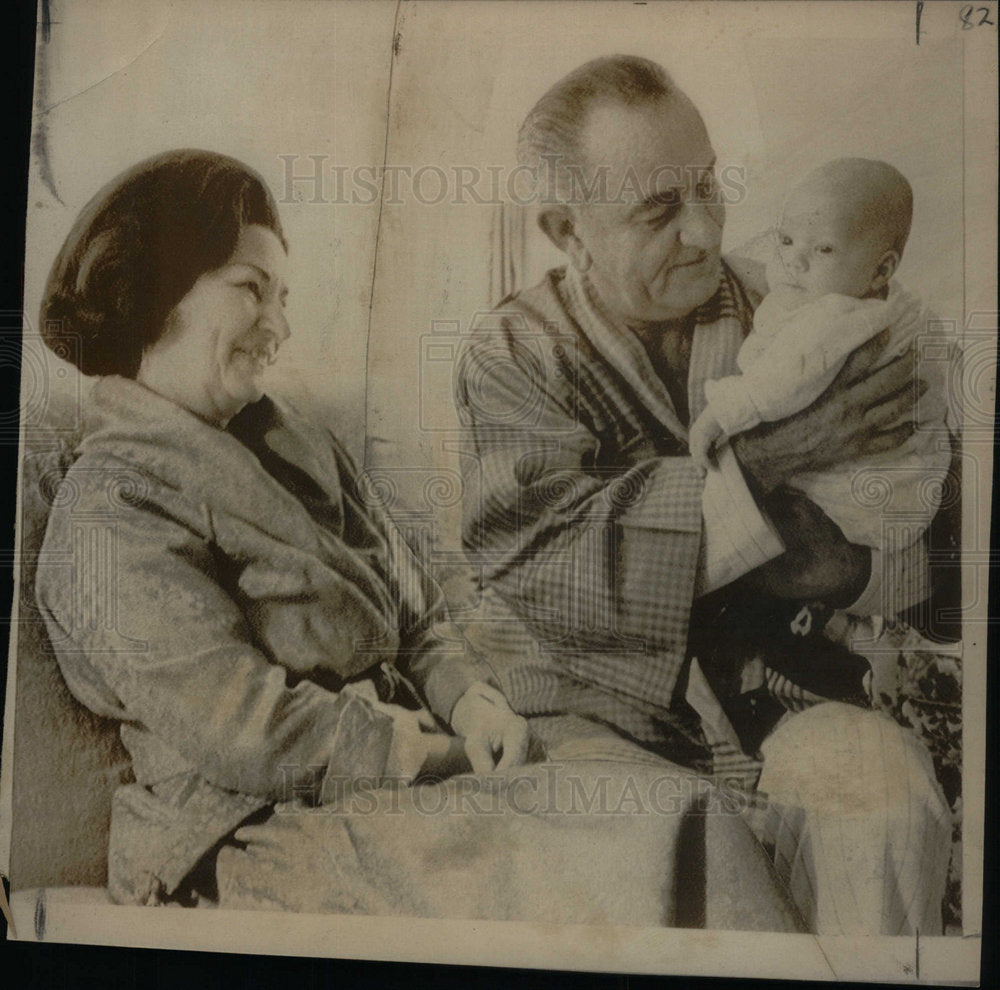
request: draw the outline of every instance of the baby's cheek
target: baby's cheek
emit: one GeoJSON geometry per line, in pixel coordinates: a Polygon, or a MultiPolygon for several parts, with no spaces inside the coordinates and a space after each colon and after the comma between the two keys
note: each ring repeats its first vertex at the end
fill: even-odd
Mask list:
{"type": "Polygon", "coordinates": [[[766,266],[765,272],[769,287],[773,287],[776,282],[780,281],[786,270],[779,253],[775,251],[769,260],[766,266]]]}

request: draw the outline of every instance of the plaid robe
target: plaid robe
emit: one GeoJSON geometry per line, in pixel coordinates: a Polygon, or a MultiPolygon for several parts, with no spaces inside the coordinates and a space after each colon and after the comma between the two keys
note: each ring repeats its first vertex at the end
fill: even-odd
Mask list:
{"type": "MultiPolygon", "coordinates": [[[[506,300],[473,334],[460,368],[456,406],[469,438],[464,450],[463,542],[484,587],[481,608],[463,624],[515,708],[527,715],[551,759],[608,746],[610,730],[669,760],[711,775],[735,801],[789,890],[809,930],[834,933],[939,933],[949,854],[950,816],[924,747],[913,733],[866,706],[861,687],[867,664],[822,636],[828,613],[796,602],[768,600],[726,580],[756,566],[750,561],[712,559],[706,515],[746,550],[738,497],[727,520],[720,473],[705,480],[687,455],[687,431],[639,339],[603,314],[584,281],[571,271],[555,270],[539,286],[506,300]],[[814,703],[831,698],[854,701],[860,706],[814,703]],[[747,691],[748,675],[755,675],[763,686],[747,691]]],[[[734,260],[724,264],[718,293],[695,311],[687,395],[692,420],[704,407],[704,381],[736,372],[736,355],[751,323],[760,273],[734,260]]],[[[873,576],[856,606],[863,615],[890,600],[905,608],[925,598],[926,547],[922,539],[905,550],[873,555],[873,576]]]]}
{"type": "MultiPolygon", "coordinates": [[[[687,454],[687,430],[638,337],[603,313],[585,278],[558,268],[538,286],[506,300],[476,328],[462,361],[456,404],[469,438],[466,454],[463,541],[485,587],[483,607],[465,631],[490,661],[513,706],[529,716],[574,712],[608,724],[670,758],[709,772],[760,769],[753,757],[760,730],[741,741],[715,697],[739,701],[739,685],[720,683],[740,676],[706,656],[700,665],[687,665],[694,638],[701,653],[712,654],[716,624],[727,609],[717,594],[697,601],[706,567],[703,515],[705,478],[687,454]]],[[[763,284],[762,267],[734,260],[724,263],[718,292],[695,312],[688,384],[688,405],[692,421],[705,406],[704,382],[737,372],[736,357],[762,295],[750,286],[763,284]]],[[[744,620],[765,614],[764,631],[786,639],[805,629],[814,648],[825,620],[821,614],[803,616],[801,603],[757,602],[739,597],[730,642],[744,636],[744,620]]],[[[767,673],[771,691],[794,709],[825,697],[852,697],[860,685],[860,668],[845,690],[816,693],[787,675],[802,664],[767,673]]],[[[890,570],[891,583],[912,588],[923,547],[900,555],[890,570]]]]}

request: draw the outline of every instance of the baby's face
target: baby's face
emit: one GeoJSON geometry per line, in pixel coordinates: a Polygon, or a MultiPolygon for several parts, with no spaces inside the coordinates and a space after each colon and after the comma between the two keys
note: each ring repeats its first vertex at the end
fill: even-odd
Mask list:
{"type": "Polygon", "coordinates": [[[870,294],[886,246],[878,234],[866,228],[847,206],[819,185],[812,184],[793,191],[786,204],[777,232],[776,250],[766,272],[771,291],[783,291],[793,303],[811,302],[830,292],[860,298],[870,294]]]}

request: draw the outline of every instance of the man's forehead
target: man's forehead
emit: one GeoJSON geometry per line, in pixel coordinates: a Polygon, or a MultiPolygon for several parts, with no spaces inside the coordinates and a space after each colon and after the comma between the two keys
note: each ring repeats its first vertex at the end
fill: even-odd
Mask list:
{"type": "Polygon", "coordinates": [[[583,145],[589,169],[603,168],[611,175],[621,176],[630,170],[645,180],[654,176],[656,188],[665,188],[683,183],[686,170],[708,167],[714,158],[709,137],[698,112],[686,97],[679,95],[669,99],[641,105],[600,104],[590,111],[583,132],[583,145]]]}

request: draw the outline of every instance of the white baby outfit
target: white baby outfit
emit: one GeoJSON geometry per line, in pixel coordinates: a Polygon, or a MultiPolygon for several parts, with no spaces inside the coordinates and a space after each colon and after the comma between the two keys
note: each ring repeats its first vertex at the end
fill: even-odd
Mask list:
{"type": "MultiPolygon", "coordinates": [[[[827,389],[853,351],[888,326],[889,339],[876,368],[907,351],[917,335],[927,333],[933,316],[921,302],[893,280],[886,299],[858,299],[833,293],[796,307],[794,290],[780,288],[768,294],[755,313],[754,328],[743,343],[736,362],[742,373],[705,383],[707,406],[729,437],[765,421],[779,421],[807,407],[827,389]]],[[[834,469],[795,476],[789,485],[810,498],[840,527],[848,541],[878,549],[897,549],[915,541],[923,533],[937,510],[951,455],[947,429],[946,368],[921,361],[918,376],[930,386],[918,401],[919,427],[907,441],[890,452],[840,464],[834,469]]],[[[698,446],[699,423],[691,430],[693,452],[698,446]]]]}

